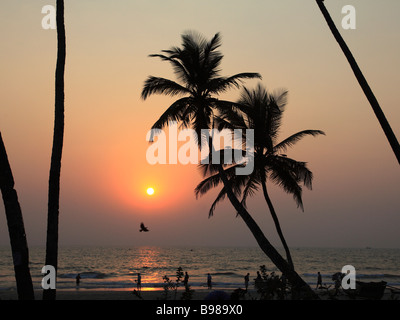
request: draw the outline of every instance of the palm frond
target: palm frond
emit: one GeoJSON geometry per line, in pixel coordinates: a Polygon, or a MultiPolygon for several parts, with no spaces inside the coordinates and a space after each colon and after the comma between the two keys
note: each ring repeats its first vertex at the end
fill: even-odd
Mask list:
{"type": "Polygon", "coordinates": [[[288,97],[288,91],[284,89],[276,89],[278,90],[274,90],[273,94],[269,96],[270,100],[277,105],[282,112],[287,103],[288,97]]]}
{"type": "MultiPolygon", "coordinates": [[[[206,61],[212,60],[216,58],[216,56],[221,55],[221,54],[222,53],[214,51],[217,49],[221,46],[221,38],[220,33],[216,33],[212,39],[204,46],[203,60],[206,61]]],[[[211,67],[209,66],[203,66],[206,67],[211,67]]]]}
{"type": "Polygon", "coordinates": [[[270,174],[270,178],[272,182],[278,185],[283,188],[286,193],[291,194],[292,194],[295,201],[297,205],[297,207],[301,208],[302,212],[304,209],[302,199],[302,188],[298,183],[295,176],[294,176],[289,172],[284,170],[280,170],[278,169],[273,171],[270,174]]]}
{"type": "Polygon", "coordinates": [[[224,200],[225,199],[226,191],[225,187],[223,187],[217,196],[217,197],[212,204],[210,209],[209,212],[209,218],[213,216],[216,206],[219,202],[224,200]]]}
{"type": "Polygon", "coordinates": [[[313,174],[307,167],[305,162],[300,162],[293,159],[287,157],[277,156],[269,156],[267,161],[268,163],[267,167],[270,174],[269,177],[273,182],[283,188],[285,192],[293,195],[293,197],[297,204],[297,206],[304,210],[302,199],[302,188],[300,184],[304,184],[307,188],[312,189],[312,184],[313,174]]]}
{"type": "MultiPolygon", "coordinates": [[[[196,199],[207,193],[207,192],[213,188],[217,187],[222,181],[221,176],[218,174],[214,174],[201,181],[196,187],[194,191],[195,193],[196,199]]],[[[203,169],[203,166],[199,168],[203,169]]]]}
{"type": "Polygon", "coordinates": [[[320,135],[325,135],[324,131],[318,130],[304,130],[299,132],[292,135],[281,142],[274,146],[273,151],[274,153],[282,151],[286,151],[287,148],[291,147],[296,143],[306,136],[308,135],[315,136],[313,137],[320,135]]]}
{"type": "Polygon", "coordinates": [[[174,102],[160,117],[152,126],[152,132],[150,137],[150,141],[153,141],[154,136],[160,130],[167,125],[170,121],[174,121],[179,122],[185,120],[182,118],[186,110],[191,104],[192,97],[184,97],[174,102]]]}
{"type": "Polygon", "coordinates": [[[258,179],[254,170],[252,174],[251,175],[247,177],[247,181],[245,184],[244,191],[243,189],[243,194],[241,202],[244,207],[246,208],[247,206],[247,198],[253,196],[258,190],[260,184],[260,180],[258,179]]]}
{"type": "Polygon", "coordinates": [[[298,182],[304,184],[308,189],[312,189],[312,185],[313,175],[311,171],[307,168],[307,164],[308,163],[295,160],[286,156],[275,156],[275,160],[279,161],[279,165],[285,169],[286,170],[290,171],[295,175],[298,182]]]}
{"type": "Polygon", "coordinates": [[[170,62],[173,68],[174,72],[178,77],[178,79],[185,83],[186,85],[190,84],[190,75],[187,69],[184,65],[179,59],[179,51],[178,47],[174,53],[174,51],[164,50],[161,52],[169,53],[170,55],[171,56],[167,56],[162,54],[152,54],[148,56],[151,57],[157,57],[164,61],[166,61],[170,62]]]}
{"type": "Polygon", "coordinates": [[[261,79],[262,78],[260,74],[258,73],[241,73],[228,77],[222,77],[214,78],[209,81],[207,85],[207,93],[213,93],[215,94],[222,93],[233,87],[239,88],[241,84],[242,84],[244,79],[252,79],[257,78],[261,79]]]}
{"type": "Polygon", "coordinates": [[[142,91],[141,96],[144,101],[147,97],[153,94],[164,94],[173,96],[176,95],[187,94],[191,94],[190,90],[175,82],[171,80],[159,77],[149,76],[145,83],[142,91]]]}

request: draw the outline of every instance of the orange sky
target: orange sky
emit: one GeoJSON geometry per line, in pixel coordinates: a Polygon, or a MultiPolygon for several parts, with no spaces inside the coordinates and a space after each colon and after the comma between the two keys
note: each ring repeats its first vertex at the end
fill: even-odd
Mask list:
{"type": "MultiPolygon", "coordinates": [[[[180,34],[186,30],[196,30],[209,38],[217,32],[222,34],[224,60],[222,64],[222,75],[230,75],[242,72],[260,72],[263,77],[262,83],[269,89],[286,88],[289,92],[289,101],[284,117],[281,138],[304,129],[319,129],[326,132],[326,136],[305,139],[288,152],[289,157],[308,162],[314,174],[314,189],[304,193],[305,213],[298,210],[291,196],[276,188],[272,188],[271,195],[290,246],[355,246],[400,247],[398,228],[400,224],[400,172],[398,164],[382,131],[346,60],[332,36],[314,1],[179,1],[107,1],[67,0],[65,16],[67,39],[65,139],[62,168],[60,244],[193,245],[256,245],[253,238],[227,201],[218,207],[215,217],[208,219],[208,210],[216,192],[196,201],[193,190],[201,178],[195,165],[149,165],[146,161],[147,131],[173,99],[156,95],[143,102],[140,95],[144,80],[150,75],[174,78],[169,64],[146,56],[180,44],[180,34]],[[153,231],[144,236],[137,231],[141,220],[153,231]],[[153,186],[157,192],[151,197],[145,194],[148,186],[153,186]]],[[[54,75],[56,56],[56,31],[41,29],[41,8],[49,1],[3,0],[0,4],[0,100],[0,127],[12,167],[23,212],[29,244],[42,245],[45,241],[48,173],[52,140],[54,99],[54,75]]],[[[357,29],[341,31],[379,101],[396,135],[400,137],[400,96],[398,92],[400,52],[400,3],[396,1],[327,1],[326,5],[340,28],[342,5],[353,4],[357,11],[357,29]]],[[[261,195],[249,201],[249,209],[273,243],[277,239],[261,195]]],[[[0,245],[7,245],[9,241],[5,223],[4,206],[0,206],[0,245]]],[[[233,90],[222,97],[235,100],[240,92],[233,90]]],[[[247,81],[251,88],[257,81],[247,81]]]]}

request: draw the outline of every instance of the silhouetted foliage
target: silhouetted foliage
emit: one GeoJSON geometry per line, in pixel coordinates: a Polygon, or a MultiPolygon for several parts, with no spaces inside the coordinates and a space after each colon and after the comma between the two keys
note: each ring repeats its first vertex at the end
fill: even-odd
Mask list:
{"type": "MultiPolygon", "coordinates": [[[[183,281],[184,273],[182,268],[178,266],[176,273],[176,277],[175,281],[174,281],[167,276],[168,275],[163,276],[164,286],[163,284],[164,295],[164,299],[167,300],[170,298],[171,291],[175,292],[174,293],[174,299],[176,300],[177,296],[177,292],[180,285],[183,281]]],[[[191,289],[189,285],[185,285],[185,290],[182,294],[181,300],[188,300],[192,299],[192,295],[195,291],[191,289]]]]}
{"type": "Polygon", "coordinates": [[[268,274],[265,265],[261,265],[259,270],[261,276],[256,278],[254,284],[258,294],[260,295],[260,299],[263,300],[279,299],[280,300],[285,299],[287,294],[287,282],[284,276],[280,277],[273,272],[268,274]]]}
{"type": "MultiPolygon", "coordinates": [[[[224,112],[215,120],[219,128],[242,129],[244,133],[246,129],[254,129],[254,171],[248,175],[235,175],[237,164],[225,165],[224,172],[229,178],[233,187],[233,191],[237,197],[242,196],[241,204],[246,207],[247,198],[255,194],[261,187],[280,239],[285,249],[288,263],[294,268],[289,248],[283,235],[277,215],[267,190],[267,184],[268,180],[281,187],[286,192],[292,195],[298,206],[303,210],[302,191],[302,185],[311,189],[313,176],[306,163],[295,160],[282,153],[306,136],[317,136],[325,133],[319,130],[304,130],[296,133],[281,141],[277,141],[281,127],[283,115],[287,101],[287,90],[270,94],[260,83],[253,91],[244,87],[240,99],[235,103],[236,108],[224,112]]],[[[221,174],[218,172],[199,183],[195,190],[196,197],[203,195],[213,188],[223,183],[221,174]]],[[[224,199],[227,191],[224,186],[210,208],[209,215],[212,216],[218,202],[224,199]]],[[[214,164],[201,164],[203,175],[217,171],[214,164]]]]}
{"type": "MultiPolygon", "coordinates": [[[[160,77],[149,76],[145,82],[142,92],[142,98],[147,99],[151,94],[180,95],[186,95],[171,104],[151,128],[159,131],[171,121],[180,122],[182,128],[192,127],[197,134],[199,147],[206,138],[201,130],[214,128],[214,122],[218,114],[228,112],[236,107],[235,103],[218,99],[213,96],[224,92],[233,87],[239,88],[244,79],[262,78],[258,73],[241,73],[228,77],[219,76],[220,71],[219,67],[223,56],[217,49],[221,46],[221,40],[218,32],[209,42],[194,31],[182,35],[182,48],[174,47],[168,50],[163,50],[161,54],[150,55],[170,63],[180,83],[160,77]]],[[[236,186],[229,180],[221,164],[216,167],[221,176],[227,195],[233,206],[253,235],[263,251],[279,269],[287,274],[298,287],[311,289],[272,245],[244,206],[237,198],[232,190],[236,186]]],[[[211,143],[209,146],[211,151],[211,143]]],[[[150,137],[151,142],[153,137],[150,137]]]]}

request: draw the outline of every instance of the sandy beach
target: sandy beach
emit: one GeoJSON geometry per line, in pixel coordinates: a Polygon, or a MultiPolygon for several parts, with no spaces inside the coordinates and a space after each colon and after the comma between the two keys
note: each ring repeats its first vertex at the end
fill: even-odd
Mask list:
{"type": "MultiPolygon", "coordinates": [[[[92,290],[78,289],[76,290],[57,290],[57,300],[121,300],[144,301],[154,301],[158,300],[171,301],[173,300],[177,301],[181,300],[183,290],[178,290],[175,300],[173,291],[169,294],[169,298],[166,300],[164,294],[163,290],[150,290],[141,292],[141,299],[130,290],[92,290]]],[[[204,289],[194,290],[191,300],[198,301],[208,300],[207,297],[213,290],[204,289]]],[[[11,290],[13,291],[0,291],[0,300],[4,301],[9,300],[18,300],[17,291],[11,290]]],[[[400,292],[398,289],[395,294],[390,289],[386,289],[384,295],[381,300],[400,300],[400,292]]],[[[258,293],[254,290],[249,290],[243,300],[249,301],[259,299],[258,293]]],[[[326,290],[318,290],[317,292],[321,300],[331,300],[326,290]]],[[[346,294],[342,293],[335,297],[335,300],[351,300],[346,294]]],[[[35,300],[42,300],[42,290],[35,290],[35,300]]],[[[224,290],[229,296],[234,291],[230,290],[224,290]]]]}
{"type": "MultiPolygon", "coordinates": [[[[165,300],[163,290],[150,290],[141,292],[142,300],[136,295],[134,295],[132,290],[92,290],[78,289],[76,290],[57,290],[57,300],[138,300],[136,301],[145,300],[165,300]]],[[[13,290],[14,291],[0,291],[0,300],[18,300],[17,292],[13,290]]],[[[201,289],[199,290],[195,290],[192,296],[192,300],[204,300],[206,297],[212,290],[201,289]]],[[[42,300],[42,290],[35,290],[35,300],[42,300]]],[[[176,300],[180,300],[183,291],[178,290],[176,300]]],[[[174,300],[174,294],[172,291],[168,300],[174,300]]],[[[229,295],[232,292],[226,291],[229,295]]],[[[252,294],[256,295],[255,290],[252,294]]]]}

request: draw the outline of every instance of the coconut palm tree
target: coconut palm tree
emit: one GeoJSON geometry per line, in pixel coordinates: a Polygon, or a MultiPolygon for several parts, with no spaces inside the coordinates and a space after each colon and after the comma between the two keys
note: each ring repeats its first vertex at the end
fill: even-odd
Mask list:
{"type": "Polygon", "coordinates": [[[14,188],[14,181],[13,176],[2,137],[0,132],[0,187],[4,204],[12,252],[15,276],[16,280],[18,297],[19,300],[34,300],[34,291],[29,266],[29,252],[26,237],[22,213],[16,190],[14,188]]]}
{"type": "Polygon", "coordinates": [[[375,114],[397,159],[400,165],[400,146],[398,141],[375,96],[363,74],[360,69],[355,59],[346,43],[340,34],[323,2],[325,0],[316,0],[317,4],[319,7],[333,35],[338,43],[350,65],[356,78],[359,83],[375,114]]]}
{"type": "MultiPolygon", "coordinates": [[[[306,130],[298,132],[279,142],[277,140],[285,105],[288,96],[286,91],[275,94],[269,94],[265,88],[259,84],[255,90],[244,88],[235,110],[227,110],[219,119],[220,127],[229,128],[254,129],[254,171],[248,175],[233,175],[237,165],[231,165],[225,169],[229,174],[235,187],[233,190],[238,197],[242,194],[242,204],[246,206],[247,197],[253,195],[261,187],[278,234],[286,253],[287,260],[290,266],[294,267],[289,248],[284,237],[275,209],[268,193],[267,184],[268,179],[280,186],[288,193],[292,194],[298,206],[303,210],[302,193],[302,184],[311,189],[313,176],[306,163],[297,161],[281,153],[307,135],[315,136],[324,133],[319,130],[306,130]]],[[[196,197],[204,194],[222,182],[220,174],[217,173],[203,180],[195,189],[196,197]]],[[[208,215],[212,216],[217,203],[225,197],[227,189],[223,188],[212,205],[208,215]]],[[[206,175],[210,164],[203,164],[203,171],[206,175]]]]}
{"type": "MultiPolygon", "coordinates": [[[[201,133],[201,129],[210,129],[216,114],[232,108],[234,103],[218,99],[213,96],[224,92],[233,87],[239,88],[245,79],[262,78],[258,73],[241,73],[227,77],[220,76],[220,65],[223,55],[217,50],[221,44],[220,34],[218,32],[209,42],[197,33],[190,32],[182,35],[182,48],[174,47],[168,50],[163,50],[161,54],[154,54],[149,56],[159,58],[170,63],[180,83],[164,78],[149,76],[145,82],[142,92],[142,98],[147,99],[151,94],[182,95],[186,96],[174,101],[154,124],[152,128],[161,130],[170,121],[179,121],[183,127],[191,127],[197,132],[199,146],[203,140],[208,138],[201,133]]],[[[242,218],[254,236],[260,247],[276,266],[284,273],[295,288],[304,289],[315,298],[315,294],[299,275],[294,271],[267,239],[257,224],[232,191],[233,187],[221,164],[218,168],[228,197],[235,209],[242,218]]],[[[213,143],[209,143],[210,148],[213,143]]]]}
{"type": "Polygon", "coordinates": [[[199,145],[201,142],[201,138],[205,138],[200,130],[210,128],[213,112],[225,109],[231,103],[216,99],[211,95],[217,95],[224,92],[233,87],[238,88],[244,79],[261,78],[258,73],[241,73],[227,77],[223,77],[219,75],[220,70],[219,68],[223,55],[217,50],[221,44],[221,37],[218,32],[209,42],[196,32],[189,32],[182,35],[182,48],[174,47],[169,50],[162,50],[162,54],[153,54],[149,57],[157,57],[164,61],[170,62],[176,75],[182,84],[171,80],[159,77],[149,76],[144,85],[142,92],[142,97],[145,101],[151,94],[164,94],[172,96],[181,95],[185,95],[185,97],[179,99],[172,104],[161,116],[152,127],[152,129],[161,129],[171,121],[180,121],[183,127],[192,126],[199,138],[199,145]]]}
{"type": "MultiPolygon", "coordinates": [[[[47,240],[46,238],[46,256],[45,263],[54,267],[57,273],[58,259],[58,235],[59,213],[60,181],[61,165],[64,131],[64,75],[66,55],[66,41],[64,19],[64,0],[57,0],[56,4],[57,44],[57,57],[55,77],[55,114],[52,151],[49,178],[48,203],[47,240]]],[[[43,291],[43,299],[48,300],[54,300],[56,297],[56,289],[47,289],[43,291]]]]}

